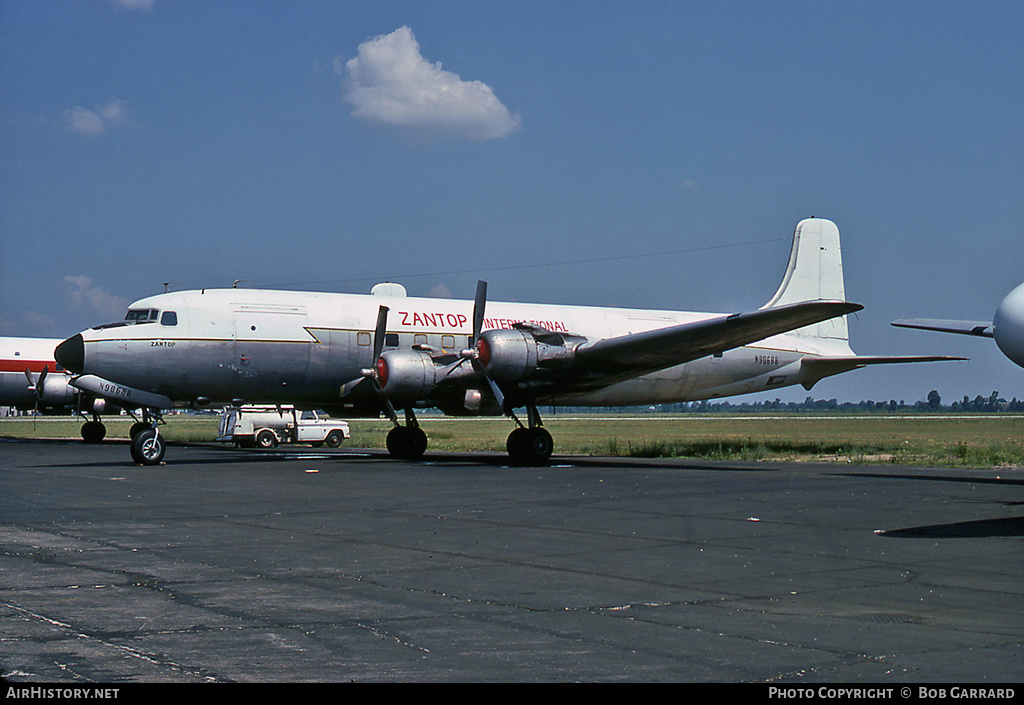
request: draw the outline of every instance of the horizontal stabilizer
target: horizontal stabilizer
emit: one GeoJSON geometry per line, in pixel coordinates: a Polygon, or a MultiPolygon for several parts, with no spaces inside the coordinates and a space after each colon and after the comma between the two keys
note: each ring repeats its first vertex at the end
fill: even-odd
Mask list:
{"type": "Polygon", "coordinates": [[[725,316],[587,343],[577,349],[576,356],[580,363],[603,372],[627,371],[637,374],[663,369],[745,345],[862,309],[862,305],[841,301],[812,301],[781,306],[725,316]]]}
{"type": "Polygon", "coordinates": [[[967,321],[932,319],[900,319],[891,323],[891,325],[898,327],[926,330],[992,338],[994,334],[994,329],[992,323],[967,321]]]}
{"type": "Polygon", "coordinates": [[[801,362],[801,368],[807,379],[801,383],[808,390],[821,379],[871,365],[950,361],[963,361],[969,358],[951,356],[852,356],[804,357],[801,362]]]}

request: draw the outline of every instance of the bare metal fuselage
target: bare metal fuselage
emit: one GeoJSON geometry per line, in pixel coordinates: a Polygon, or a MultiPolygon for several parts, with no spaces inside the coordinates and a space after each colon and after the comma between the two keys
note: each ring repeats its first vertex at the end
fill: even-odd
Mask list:
{"type": "MultiPolygon", "coordinates": [[[[424,346],[456,356],[470,344],[473,301],[404,297],[228,289],[164,294],[137,301],[131,309],[154,312],[143,322],[113,324],[83,332],[83,367],[93,374],[121,385],[164,395],[177,403],[276,402],[332,408],[376,408],[378,401],[371,387],[362,384],[346,395],[346,386],[373,366],[373,330],[380,305],[390,308],[386,349],[424,346]]],[[[806,355],[825,354],[813,339],[781,334],[758,343],[594,390],[552,387],[537,397],[538,402],[565,405],[631,405],[676,402],[755,392],[809,381],[800,361],[806,355]]],[[[714,314],[490,302],[483,329],[509,328],[516,322],[528,322],[552,331],[571,333],[596,340],[711,318],[714,314]]],[[[459,398],[438,404],[459,414],[459,398]]]]}

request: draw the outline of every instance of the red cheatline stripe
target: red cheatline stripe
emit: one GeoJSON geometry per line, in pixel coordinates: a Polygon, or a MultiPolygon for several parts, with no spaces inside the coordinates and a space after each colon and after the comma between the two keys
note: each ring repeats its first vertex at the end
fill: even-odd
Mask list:
{"type": "Polygon", "coordinates": [[[24,373],[26,369],[34,373],[39,373],[43,370],[44,366],[48,367],[48,371],[53,372],[58,368],[54,361],[50,361],[19,359],[14,359],[4,359],[0,360],[0,372],[11,372],[24,373]]]}

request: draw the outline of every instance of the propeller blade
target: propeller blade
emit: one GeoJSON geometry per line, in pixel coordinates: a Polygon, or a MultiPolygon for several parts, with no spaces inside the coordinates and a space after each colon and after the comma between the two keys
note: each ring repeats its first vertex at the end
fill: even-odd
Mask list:
{"type": "Polygon", "coordinates": [[[488,383],[503,413],[505,410],[505,402],[504,395],[495,381],[488,375],[484,372],[484,376],[488,383]]]}
{"type": "Polygon", "coordinates": [[[33,378],[30,369],[26,368],[25,373],[29,383],[29,389],[34,392],[37,400],[41,399],[44,391],[44,380],[48,373],[48,365],[45,364],[38,377],[33,378]]]}
{"type": "Polygon", "coordinates": [[[474,304],[473,317],[473,331],[472,346],[475,347],[481,335],[485,312],[487,289],[487,282],[478,280],[474,304]]]}
{"type": "Polygon", "coordinates": [[[373,364],[375,365],[382,352],[386,335],[386,331],[389,308],[385,306],[380,306],[376,325],[373,343],[373,364]]]}
{"type": "Polygon", "coordinates": [[[347,397],[357,386],[365,381],[366,377],[360,377],[350,381],[342,385],[340,394],[341,398],[347,397]]]}
{"type": "Polygon", "coordinates": [[[377,365],[383,350],[385,342],[387,323],[389,308],[383,305],[379,307],[373,342],[373,367],[370,371],[370,377],[374,387],[382,399],[387,415],[394,424],[398,426],[398,417],[395,409],[381,386],[377,370],[377,365]]]}
{"type": "Polygon", "coordinates": [[[473,330],[472,345],[470,353],[473,366],[484,378],[488,384],[501,409],[505,411],[505,397],[499,386],[487,373],[479,362],[477,345],[480,341],[485,315],[487,292],[487,281],[478,281],[474,303],[473,318],[473,330]]]}
{"type": "Polygon", "coordinates": [[[386,413],[395,426],[399,425],[397,413],[394,407],[387,396],[383,391],[379,384],[375,382],[375,387],[379,392],[385,407],[386,413]]]}

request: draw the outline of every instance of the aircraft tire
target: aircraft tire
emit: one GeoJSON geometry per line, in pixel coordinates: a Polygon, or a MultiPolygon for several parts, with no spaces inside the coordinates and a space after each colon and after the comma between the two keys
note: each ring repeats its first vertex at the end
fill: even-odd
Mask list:
{"type": "Polygon", "coordinates": [[[422,457],[428,444],[426,435],[419,427],[396,426],[387,434],[386,445],[390,455],[395,458],[406,460],[417,460],[422,457]]]}
{"type": "Polygon", "coordinates": [[[540,427],[534,428],[518,428],[512,431],[507,439],[506,448],[511,460],[515,463],[527,465],[540,465],[548,462],[553,451],[553,438],[547,430],[540,427]]]}
{"type": "Polygon", "coordinates": [[[89,444],[96,444],[101,442],[105,438],[106,430],[105,425],[99,421],[91,420],[83,423],[80,432],[84,443],[89,444]]]}
{"type": "Polygon", "coordinates": [[[152,425],[144,422],[137,422],[133,423],[129,430],[129,437],[133,438],[139,433],[148,429],[152,429],[152,425]]]}
{"type": "Polygon", "coordinates": [[[510,459],[516,462],[523,462],[527,453],[526,446],[528,442],[527,436],[530,430],[520,427],[516,427],[509,435],[506,442],[506,449],[510,459]]]}
{"type": "Polygon", "coordinates": [[[165,451],[165,441],[158,433],[156,429],[151,428],[135,435],[131,441],[131,455],[136,464],[145,466],[158,465],[163,459],[165,451]]]}

